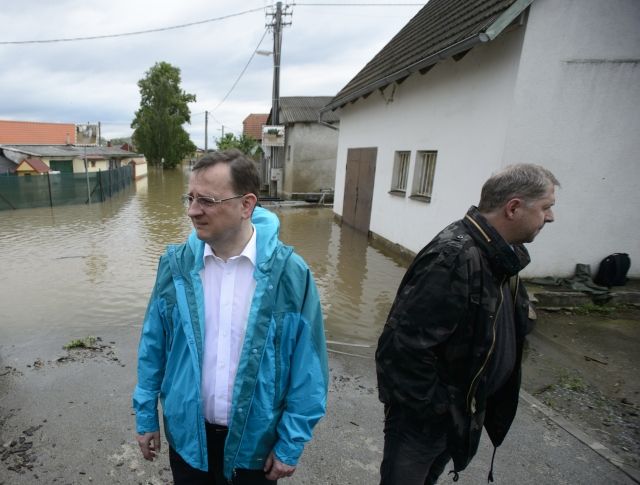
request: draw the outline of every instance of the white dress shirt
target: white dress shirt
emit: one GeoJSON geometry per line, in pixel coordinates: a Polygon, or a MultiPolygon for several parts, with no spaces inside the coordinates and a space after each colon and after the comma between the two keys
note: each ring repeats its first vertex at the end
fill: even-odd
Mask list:
{"type": "Polygon", "coordinates": [[[204,268],[201,272],[204,294],[205,318],[205,331],[201,391],[203,402],[203,411],[206,421],[221,425],[227,425],[232,401],[234,383],[244,339],[249,312],[256,285],[253,275],[256,261],[256,231],[254,226],[251,238],[240,255],[230,258],[226,262],[215,255],[209,245],[205,243],[204,260],[204,268]]]}

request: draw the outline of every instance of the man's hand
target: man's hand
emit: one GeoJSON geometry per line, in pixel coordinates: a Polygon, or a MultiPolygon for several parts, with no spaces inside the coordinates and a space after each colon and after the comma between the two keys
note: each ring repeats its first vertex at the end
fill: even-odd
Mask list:
{"type": "Polygon", "coordinates": [[[148,432],[141,435],[137,435],[136,438],[140,447],[140,449],[145,459],[151,461],[155,458],[160,451],[161,447],[160,434],[159,430],[154,432],[148,432]]]}
{"type": "Polygon", "coordinates": [[[268,480],[277,480],[281,478],[291,477],[295,471],[296,467],[285,464],[278,460],[275,456],[273,450],[267,458],[265,462],[264,471],[268,480]]]}

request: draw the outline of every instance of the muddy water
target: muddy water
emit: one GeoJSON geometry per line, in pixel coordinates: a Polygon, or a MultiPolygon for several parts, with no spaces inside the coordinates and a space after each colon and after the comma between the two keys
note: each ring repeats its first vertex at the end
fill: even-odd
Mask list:
{"type": "MultiPolygon", "coordinates": [[[[140,325],[154,278],[158,258],[167,243],[181,242],[190,231],[191,225],[179,200],[187,184],[188,172],[184,170],[170,171],[151,171],[149,176],[110,200],[100,204],[5,211],[0,212],[0,347],[10,343],[18,348],[59,333],[84,335],[101,333],[103,327],[140,325]]],[[[314,270],[324,307],[328,340],[369,345],[375,342],[404,270],[400,264],[367,244],[366,238],[334,223],[332,209],[278,209],[281,222],[281,239],[296,248],[314,270]]]]}

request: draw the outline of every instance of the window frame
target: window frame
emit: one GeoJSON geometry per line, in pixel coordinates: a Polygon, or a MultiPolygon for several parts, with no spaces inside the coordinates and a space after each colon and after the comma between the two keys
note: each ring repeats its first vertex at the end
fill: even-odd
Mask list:
{"type": "Polygon", "coordinates": [[[411,163],[411,150],[399,150],[394,152],[394,160],[392,172],[391,185],[389,193],[393,195],[406,196],[407,188],[411,163]]]}
{"type": "Polygon", "coordinates": [[[414,169],[412,184],[412,188],[410,198],[416,200],[426,202],[431,202],[433,195],[433,186],[434,182],[437,162],[437,150],[418,150],[416,153],[416,159],[414,169]]]}

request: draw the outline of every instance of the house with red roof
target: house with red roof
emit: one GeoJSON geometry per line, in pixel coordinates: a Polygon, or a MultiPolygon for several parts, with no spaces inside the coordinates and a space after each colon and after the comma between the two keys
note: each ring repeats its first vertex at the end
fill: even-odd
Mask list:
{"type": "Polygon", "coordinates": [[[39,158],[32,157],[22,160],[17,166],[14,172],[18,175],[41,175],[49,172],[52,170],[39,158]]]}
{"type": "Polygon", "coordinates": [[[76,125],[71,123],[56,123],[24,121],[4,120],[0,120],[0,144],[17,144],[40,145],[72,145],[76,143],[76,125]]]}
{"type": "Polygon", "coordinates": [[[243,121],[243,134],[252,138],[256,140],[260,143],[262,142],[262,127],[266,124],[269,114],[259,113],[252,113],[247,116],[243,121]]]}

